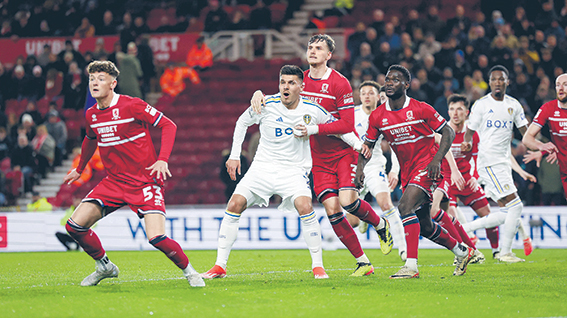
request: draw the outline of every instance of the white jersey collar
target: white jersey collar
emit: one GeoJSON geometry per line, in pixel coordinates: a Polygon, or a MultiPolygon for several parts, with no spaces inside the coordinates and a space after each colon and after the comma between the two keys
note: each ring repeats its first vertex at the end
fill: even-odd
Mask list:
{"type": "MultiPolygon", "coordinates": [[[[114,95],[108,108],[112,107],[116,105],[120,96],[120,94],[114,93],[114,95]]],[[[100,109],[100,104],[99,106],[97,102],[97,108],[100,109]]]]}
{"type": "MultiPolygon", "coordinates": [[[[410,97],[406,95],[406,99],[404,104],[402,108],[402,109],[407,107],[408,105],[409,107],[410,97]]],[[[386,103],[386,108],[388,111],[392,111],[391,107],[390,106],[389,99],[387,99],[385,105],[386,103]]]]}

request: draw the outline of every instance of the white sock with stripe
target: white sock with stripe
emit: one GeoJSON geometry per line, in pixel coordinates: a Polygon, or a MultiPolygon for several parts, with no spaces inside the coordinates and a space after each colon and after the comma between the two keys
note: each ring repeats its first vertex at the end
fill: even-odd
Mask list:
{"type": "Polygon", "coordinates": [[[238,214],[227,211],[226,210],[219,230],[218,246],[217,251],[217,259],[215,264],[220,266],[226,269],[227,263],[231,249],[238,236],[239,222],[241,214],[238,214]]]}
{"type": "Polygon", "coordinates": [[[501,251],[502,255],[506,254],[511,253],[512,245],[518,226],[518,222],[522,213],[523,205],[519,197],[517,197],[509,202],[502,210],[507,210],[507,214],[504,225],[504,229],[503,233],[501,237],[502,238],[501,251]]]}
{"type": "Polygon", "coordinates": [[[316,215],[314,211],[306,215],[300,216],[302,227],[303,236],[307,246],[310,252],[312,260],[312,268],[319,267],[323,267],[322,250],[321,228],[316,215]]]}
{"type": "Polygon", "coordinates": [[[391,209],[384,211],[384,215],[387,219],[390,225],[390,230],[393,240],[397,244],[399,252],[400,253],[407,250],[404,230],[400,215],[396,207],[392,207],[391,209]]]}
{"type": "MultiPolygon", "coordinates": [[[[492,212],[486,216],[467,223],[462,225],[466,232],[472,232],[481,229],[495,227],[504,224],[505,220],[506,220],[507,214],[502,212],[492,212]]],[[[505,208],[501,208],[501,211],[506,211],[505,208]]]]}

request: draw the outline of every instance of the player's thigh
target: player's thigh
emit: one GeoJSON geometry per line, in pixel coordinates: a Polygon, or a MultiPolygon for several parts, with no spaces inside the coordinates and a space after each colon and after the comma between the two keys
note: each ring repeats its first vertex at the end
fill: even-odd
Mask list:
{"type": "Polygon", "coordinates": [[[356,186],[354,184],[354,179],[356,175],[356,169],[358,156],[354,154],[357,152],[349,152],[340,158],[338,160],[336,167],[336,172],[338,180],[339,190],[356,190],[356,186]]]}
{"type": "Polygon", "coordinates": [[[341,205],[340,204],[338,196],[331,196],[333,197],[329,197],[322,202],[323,205],[325,209],[327,215],[329,216],[333,215],[337,213],[343,213],[343,209],[341,205]]]}
{"type": "Polygon", "coordinates": [[[338,178],[336,172],[336,162],[332,161],[326,162],[321,162],[314,160],[312,169],[313,179],[313,189],[318,201],[322,203],[329,196],[334,196],[338,195],[338,191],[339,187],[338,178]]]}
{"type": "Polygon", "coordinates": [[[273,170],[257,163],[252,165],[245,175],[240,181],[236,187],[231,200],[233,199],[234,195],[239,195],[245,198],[246,202],[243,209],[241,198],[236,198],[239,200],[232,203],[236,205],[229,207],[236,210],[229,210],[230,212],[239,213],[245,210],[244,209],[253,205],[268,206],[270,197],[274,194],[274,182],[277,178],[273,170]]]}
{"type": "Polygon", "coordinates": [[[155,237],[165,234],[165,219],[166,221],[165,215],[161,214],[144,214],[144,220],[146,228],[146,232],[148,240],[150,240],[155,237]]]}
{"type": "Polygon", "coordinates": [[[309,179],[309,171],[300,167],[287,166],[285,167],[281,167],[276,171],[277,177],[273,180],[274,186],[274,193],[282,197],[282,201],[278,209],[284,212],[290,212],[296,210],[300,212],[300,215],[307,214],[313,211],[311,200],[312,196],[309,179]],[[300,205],[301,210],[297,209],[298,199],[305,204],[300,205]]]}
{"type": "Polygon", "coordinates": [[[359,198],[359,192],[355,189],[348,188],[344,188],[339,190],[339,194],[338,194],[340,205],[344,207],[350,205],[354,202],[359,198]]]}
{"type": "Polygon", "coordinates": [[[123,185],[124,199],[132,211],[136,212],[139,218],[143,218],[147,215],[152,214],[159,214],[165,216],[166,212],[165,208],[164,191],[163,186],[156,184],[146,184],[139,186],[127,185],[123,185]]]}
{"type": "Polygon", "coordinates": [[[92,202],[83,202],[79,204],[79,205],[72,214],[71,219],[77,224],[84,227],[89,228],[102,218],[102,208],[99,204],[92,202]]]}
{"type": "Polygon", "coordinates": [[[429,200],[429,195],[422,188],[417,186],[413,184],[409,184],[406,188],[400,200],[398,208],[401,216],[409,214],[415,211],[424,203],[429,200]]]}
{"type": "Polygon", "coordinates": [[[390,193],[388,192],[378,192],[375,197],[378,204],[383,211],[386,211],[394,207],[391,197],[390,193]]]}

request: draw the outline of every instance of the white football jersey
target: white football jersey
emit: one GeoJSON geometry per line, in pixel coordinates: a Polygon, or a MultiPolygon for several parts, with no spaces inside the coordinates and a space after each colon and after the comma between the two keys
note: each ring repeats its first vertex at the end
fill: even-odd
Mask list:
{"type": "Polygon", "coordinates": [[[468,128],[477,131],[480,139],[478,153],[478,167],[482,168],[500,163],[510,163],[511,147],[511,143],[513,136],[513,125],[520,127],[528,125],[522,106],[517,100],[506,94],[503,101],[497,101],[489,94],[476,101],[472,107],[471,112],[469,117],[468,128]]]}
{"type": "Polygon", "coordinates": [[[239,159],[242,145],[248,127],[254,124],[259,124],[260,136],[259,144],[253,162],[299,166],[305,169],[311,169],[312,163],[309,137],[295,137],[293,127],[299,124],[308,125],[316,125],[334,121],[334,117],[323,108],[303,97],[296,108],[292,110],[285,107],[281,102],[280,93],[265,97],[265,106],[260,114],[255,113],[250,106],[238,119],[235,129],[230,159],[239,159]]]}

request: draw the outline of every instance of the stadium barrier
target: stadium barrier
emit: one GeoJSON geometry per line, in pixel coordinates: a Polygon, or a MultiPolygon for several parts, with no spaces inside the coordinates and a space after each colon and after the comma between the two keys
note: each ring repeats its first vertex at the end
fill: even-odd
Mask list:
{"type": "MultiPolygon", "coordinates": [[[[244,212],[241,218],[239,236],[233,248],[238,249],[302,249],[306,247],[301,233],[299,217],[295,214],[285,214],[274,208],[252,208],[244,212]]],[[[64,251],[65,249],[55,236],[55,232],[66,232],[60,222],[65,212],[57,211],[49,213],[0,213],[0,252],[47,251],[64,251]]],[[[205,250],[216,249],[218,230],[224,213],[224,209],[199,208],[201,209],[171,209],[167,211],[166,234],[180,243],[184,250],[205,250]]],[[[135,213],[123,208],[98,222],[95,230],[107,250],[152,250],[153,248],[147,241],[143,221],[138,218],[135,213]]],[[[530,232],[535,248],[567,248],[567,213],[564,207],[524,207],[523,220],[526,229],[530,232]]],[[[316,211],[321,223],[325,249],[344,248],[334,234],[322,208],[317,208],[316,211]]],[[[364,248],[379,248],[377,234],[372,229],[363,235],[355,229],[364,248]]],[[[486,249],[490,248],[483,229],[476,232],[480,240],[477,247],[486,249]]],[[[423,238],[420,242],[420,248],[438,248],[440,247],[423,238]]],[[[476,216],[468,207],[461,207],[469,220],[476,216]]],[[[517,237],[512,248],[522,249],[522,243],[517,237]]]]}

